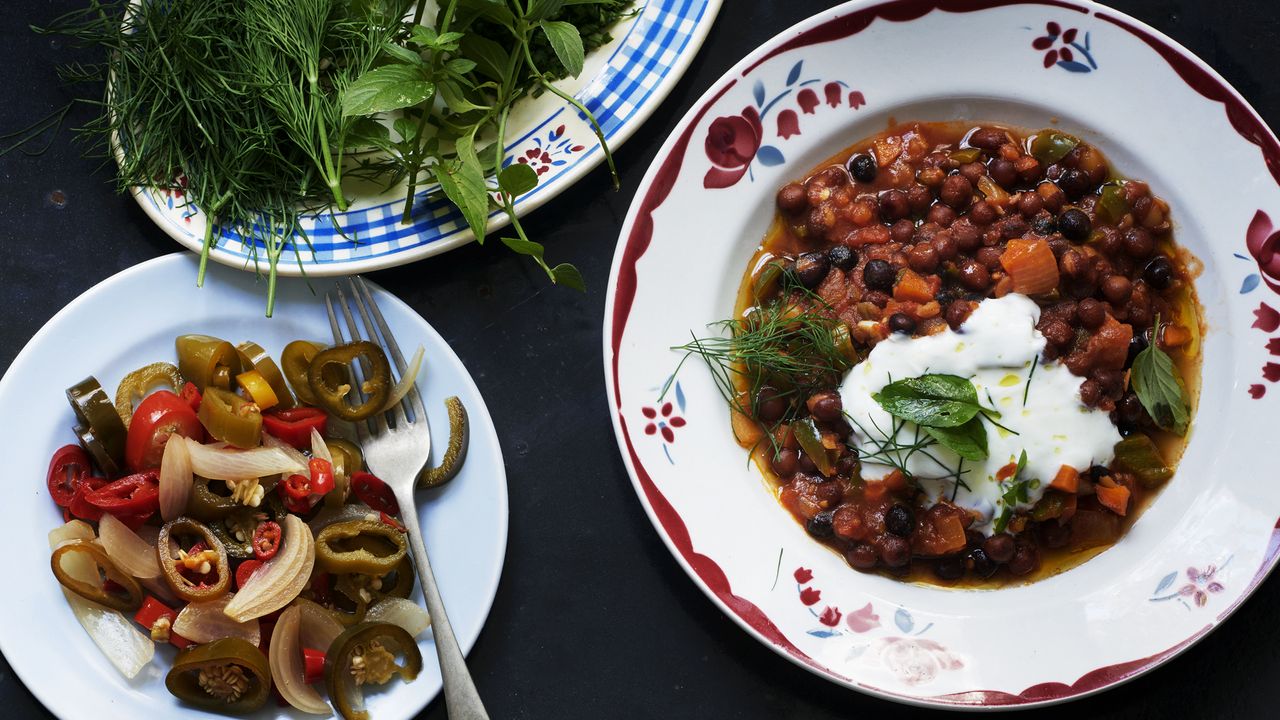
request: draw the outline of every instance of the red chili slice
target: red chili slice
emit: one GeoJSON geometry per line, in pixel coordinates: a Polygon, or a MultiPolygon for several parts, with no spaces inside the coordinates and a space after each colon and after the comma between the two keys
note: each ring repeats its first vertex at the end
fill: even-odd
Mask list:
{"type": "Polygon", "coordinates": [[[312,508],[309,492],[301,497],[294,497],[291,493],[289,486],[290,481],[294,478],[300,478],[309,485],[309,480],[303,476],[294,474],[284,481],[279,483],[276,489],[285,507],[289,512],[300,515],[306,515],[312,508]]]}
{"type": "Polygon", "coordinates": [[[323,680],[326,660],[326,653],[320,650],[304,647],[302,651],[304,662],[304,681],[308,684],[313,684],[323,680]]]}
{"type": "Polygon", "coordinates": [[[361,471],[354,473],[351,479],[352,489],[357,498],[376,511],[395,516],[400,514],[399,506],[394,494],[388,485],[373,474],[361,471]]]}
{"type": "Polygon", "coordinates": [[[321,458],[313,458],[309,462],[312,492],[319,495],[323,495],[333,490],[335,486],[335,479],[331,463],[321,458]]]}
{"type": "Polygon", "coordinates": [[[47,476],[47,486],[54,501],[59,507],[68,507],[72,501],[79,486],[90,473],[91,467],[87,453],[79,445],[66,445],[56,451],[52,457],[47,476]]]}
{"type": "Polygon", "coordinates": [[[180,397],[190,406],[193,411],[198,411],[202,402],[202,395],[196,385],[188,380],[181,390],[180,397]]]}
{"type": "Polygon", "coordinates": [[[70,514],[79,519],[96,522],[101,519],[103,511],[89,502],[88,495],[93,492],[108,485],[109,481],[104,478],[89,476],[84,479],[77,488],[75,493],[68,507],[70,514]]]}
{"type": "Polygon", "coordinates": [[[263,414],[263,427],[266,432],[296,448],[307,449],[311,447],[311,432],[313,428],[323,435],[326,429],[328,416],[324,411],[309,407],[297,407],[299,408],[281,409],[263,414]]]}
{"type": "Polygon", "coordinates": [[[256,527],[252,540],[252,546],[254,555],[257,560],[265,561],[274,557],[279,550],[282,538],[282,527],[274,521],[264,521],[256,527]]]}
{"type": "Polygon", "coordinates": [[[237,569],[234,578],[236,589],[242,589],[255,570],[263,565],[263,562],[253,559],[243,560],[237,569]]]}
{"type": "Polygon", "coordinates": [[[312,488],[311,479],[305,475],[297,474],[291,474],[285,481],[282,486],[289,497],[295,500],[304,500],[308,499],[312,492],[312,488]]]}
{"type": "Polygon", "coordinates": [[[158,509],[158,484],[159,470],[154,470],[133,474],[112,482],[87,494],[85,499],[93,506],[118,516],[135,515],[153,512],[158,509]]]}

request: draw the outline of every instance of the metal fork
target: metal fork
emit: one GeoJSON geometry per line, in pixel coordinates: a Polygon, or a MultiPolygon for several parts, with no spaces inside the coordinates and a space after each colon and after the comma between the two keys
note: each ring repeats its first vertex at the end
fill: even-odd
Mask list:
{"type": "MultiPolygon", "coordinates": [[[[424,405],[415,383],[404,399],[393,408],[368,420],[354,423],[366,463],[393,491],[398,502],[433,628],[448,715],[454,720],[488,720],[488,715],[478,694],[447,616],[421,535],[414,494],[417,478],[430,456],[431,438],[424,405]]],[[[400,377],[407,371],[407,363],[363,278],[347,279],[356,313],[362,320],[365,331],[362,335],[340,284],[336,288],[337,301],[349,332],[345,339],[334,309],[333,293],[326,294],[326,306],[335,344],[367,339],[383,347],[400,377]]],[[[362,403],[365,399],[361,386],[362,378],[351,378],[352,393],[362,403]]],[[[359,372],[366,376],[370,370],[362,365],[359,372]]]]}

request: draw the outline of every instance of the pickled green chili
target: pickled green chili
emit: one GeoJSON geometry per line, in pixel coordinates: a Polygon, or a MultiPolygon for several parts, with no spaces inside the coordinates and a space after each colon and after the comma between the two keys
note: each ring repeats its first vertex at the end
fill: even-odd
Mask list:
{"type": "Polygon", "coordinates": [[[324,570],[336,574],[351,573],[380,576],[392,572],[407,555],[408,546],[405,534],[385,523],[372,520],[357,519],[332,524],[320,531],[315,540],[316,564],[324,570]]]}
{"type": "Polygon", "coordinates": [[[308,377],[308,371],[315,356],[319,354],[323,348],[318,344],[303,340],[296,340],[286,345],[281,355],[282,373],[300,401],[308,405],[318,405],[317,397],[311,390],[308,377]]]}
{"type": "Polygon", "coordinates": [[[184,382],[177,367],[169,363],[159,362],[141,367],[131,372],[123,378],[117,388],[115,399],[116,411],[127,429],[130,425],[130,421],[134,411],[133,403],[147,395],[153,389],[163,386],[170,388],[176,392],[182,387],[184,382]]]}
{"type": "Polygon", "coordinates": [[[230,390],[235,375],[241,371],[241,360],[235,349],[229,342],[208,335],[189,334],[180,336],[174,341],[178,360],[178,367],[183,377],[195,384],[202,393],[209,387],[230,390]]]}
{"type": "Polygon", "coordinates": [[[445,400],[450,423],[450,433],[448,445],[440,466],[423,470],[419,477],[419,487],[436,487],[444,484],[453,479],[461,469],[469,443],[469,429],[466,409],[457,397],[450,397],[445,400]]]}
{"type": "Polygon", "coordinates": [[[159,563],[162,576],[176,595],[190,602],[215,599],[227,592],[230,586],[231,577],[227,549],[208,526],[192,518],[182,517],[162,525],[157,541],[159,563]],[[184,550],[178,542],[179,536],[196,536],[200,539],[190,547],[184,550]],[[177,557],[172,554],[176,547],[177,557]]]}
{"type": "Polygon", "coordinates": [[[835,467],[831,460],[830,455],[822,441],[820,433],[811,417],[807,417],[794,423],[791,427],[801,448],[814,463],[821,474],[825,476],[832,476],[835,472],[835,467]]]}
{"type": "MultiPolygon", "coordinates": [[[[185,511],[185,515],[204,522],[211,522],[222,519],[235,510],[244,507],[229,497],[214,492],[210,487],[211,480],[201,477],[195,476],[190,496],[185,511]]],[[[266,495],[268,499],[274,496],[266,495]]]]}
{"type": "Polygon", "coordinates": [[[106,607],[124,612],[136,611],[143,602],[144,594],[137,580],[119,568],[108,556],[105,550],[97,543],[87,540],[73,540],[58,547],[53,553],[51,559],[51,569],[57,580],[67,589],[86,599],[100,604],[106,607]],[[121,591],[109,591],[103,586],[83,581],[71,576],[62,565],[63,557],[78,553],[87,554],[94,564],[102,569],[103,574],[118,587],[121,591]]]}
{"type": "Polygon", "coordinates": [[[1108,224],[1118,224],[1130,208],[1123,187],[1118,183],[1108,183],[1102,187],[1096,211],[1099,219],[1108,224]]]}
{"type": "Polygon", "coordinates": [[[122,469],[127,435],[127,429],[104,390],[96,379],[91,376],[66,390],[66,396],[74,411],[76,418],[75,432],[81,444],[101,470],[109,477],[118,475],[122,469]]]}
{"type": "Polygon", "coordinates": [[[1033,156],[1043,164],[1050,165],[1058,162],[1080,143],[1077,139],[1066,134],[1050,130],[1046,130],[1037,134],[1032,141],[1030,149],[1033,156]]]}
{"type": "Polygon", "coordinates": [[[204,709],[226,713],[248,713],[259,709],[265,705],[270,695],[271,675],[266,655],[248,641],[238,638],[223,638],[209,643],[193,646],[179,652],[165,680],[166,687],[173,695],[183,701],[204,709]]]}
{"type": "Polygon", "coordinates": [[[308,370],[308,382],[319,406],[336,417],[352,422],[368,419],[383,409],[389,397],[392,383],[389,364],[383,350],[372,342],[359,341],[323,350],[314,357],[308,370]],[[351,397],[358,363],[366,370],[360,388],[364,396],[363,401],[351,397]]]}
{"type": "Polygon", "coordinates": [[[1173,476],[1173,469],[1167,466],[1154,442],[1148,436],[1141,434],[1134,434],[1120,441],[1115,447],[1115,465],[1121,469],[1133,473],[1144,488],[1150,489],[1158,487],[1173,476]]]}
{"type": "Polygon", "coordinates": [[[257,343],[250,341],[245,341],[235,347],[241,360],[242,371],[257,370],[271,387],[277,398],[276,409],[288,409],[295,406],[296,402],[283,373],[273,358],[257,343]]]}
{"type": "Polygon", "coordinates": [[[416,642],[404,629],[391,624],[370,622],[357,625],[346,630],[334,641],[326,656],[325,683],[329,697],[344,720],[369,720],[369,713],[365,710],[361,686],[385,684],[398,674],[406,682],[414,680],[422,669],[422,658],[416,642]],[[396,661],[397,656],[403,657],[402,664],[396,661]]]}
{"type": "Polygon", "coordinates": [[[213,438],[226,442],[236,447],[248,449],[260,446],[263,420],[261,412],[257,405],[232,392],[211,386],[204,393],[198,413],[199,420],[213,438]]]}

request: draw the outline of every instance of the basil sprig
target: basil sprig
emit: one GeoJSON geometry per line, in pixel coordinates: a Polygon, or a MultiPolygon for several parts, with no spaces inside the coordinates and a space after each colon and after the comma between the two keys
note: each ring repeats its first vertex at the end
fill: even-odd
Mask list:
{"type": "Polygon", "coordinates": [[[1159,427],[1182,436],[1186,434],[1190,418],[1190,404],[1186,388],[1170,356],[1157,346],[1160,335],[1160,321],[1157,316],[1151,342],[1135,358],[1132,366],[1130,382],[1141,403],[1159,427]]]}
{"type": "Polygon", "coordinates": [[[999,417],[999,413],[980,405],[975,387],[969,379],[949,374],[926,374],[918,377],[894,381],[872,396],[884,410],[895,417],[915,423],[941,445],[967,460],[980,461],[988,456],[987,434],[982,417],[999,417]]]}

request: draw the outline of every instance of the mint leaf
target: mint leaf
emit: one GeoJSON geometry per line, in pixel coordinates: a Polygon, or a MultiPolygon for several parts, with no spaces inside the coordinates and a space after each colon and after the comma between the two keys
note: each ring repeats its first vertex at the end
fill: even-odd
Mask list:
{"type": "Polygon", "coordinates": [[[489,201],[488,190],[485,183],[485,174],[474,149],[474,141],[471,136],[465,135],[457,139],[456,147],[459,163],[452,171],[446,169],[439,164],[432,166],[435,177],[448,198],[459,208],[479,243],[484,241],[489,211],[489,201]]]}
{"type": "Polygon", "coordinates": [[[340,97],[343,116],[360,116],[392,111],[421,103],[433,94],[435,85],[427,80],[421,68],[403,64],[393,64],[376,68],[363,74],[343,89],[340,97]]]}
{"type": "Polygon", "coordinates": [[[543,259],[544,247],[539,243],[518,238],[508,237],[502,237],[501,240],[507,247],[517,253],[533,257],[540,261],[543,259]]]}
{"type": "Polygon", "coordinates": [[[1190,418],[1190,405],[1186,388],[1170,356],[1158,347],[1159,324],[1157,320],[1152,342],[1136,356],[1132,366],[1130,381],[1140,401],[1157,425],[1181,436],[1186,434],[1190,418]]]}
{"type": "Polygon", "coordinates": [[[569,75],[576,77],[582,72],[585,54],[582,39],[577,28],[570,23],[561,21],[544,21],[540,24],[549,41],[556,56],[569,75]]]}
{"type": "Polygon", "coordinates": [[[961,457],[973,461],[983,461],[988,455],[987,433],[980,417],[975,416],[960,426],[952,427],[923,427],[924,431],[941,445],[949,449],[961,457]]]}
{"type": "Polygon", "coordinates": [[[573,265],[566,263],[561,263],[554,267],[551,271],[552,278],[555,283],[582,292],[586,291],[585,283],[579,270],[573,265]]]}
{"type": "Polygon", "coordinates": [[[983,410],[978,400],[976,390],[968,379],[949,374],[928,374],[917,377],[893,382],[872,396],[885,411],[896,417],[913,422],[923,427],[958,427],[970,421],[983,410]]]}

